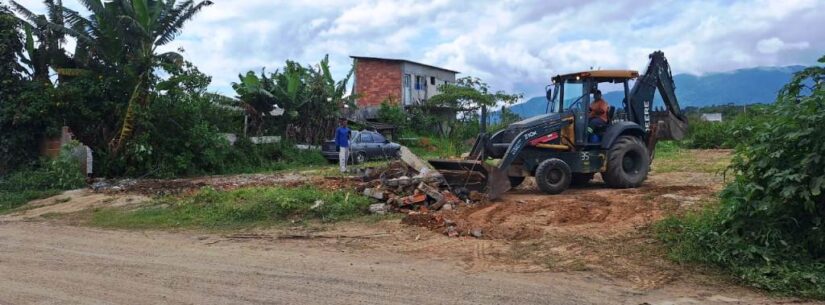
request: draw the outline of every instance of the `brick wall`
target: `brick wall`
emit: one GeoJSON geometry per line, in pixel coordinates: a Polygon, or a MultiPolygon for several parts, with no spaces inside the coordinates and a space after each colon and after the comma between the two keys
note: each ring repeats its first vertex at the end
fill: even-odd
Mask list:
{"type": "Polygon", "coordinates": [[[380,60],[358,59],[356,64],[355,71],[356,85],[355,92],[359,95],[358,102],[359,108],[380,106],[381,103],[390,97],[397,103],[401,103],[401,92],[402,82],[401,63],[399,62],[380,60]]]}

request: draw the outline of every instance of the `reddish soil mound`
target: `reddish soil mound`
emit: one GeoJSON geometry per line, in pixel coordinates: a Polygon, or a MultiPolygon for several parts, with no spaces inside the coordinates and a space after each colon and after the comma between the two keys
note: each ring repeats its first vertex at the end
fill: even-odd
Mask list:
{"type": "Polygon", "coordinates": [[[480,230],[482,238],[513,240],[520,240],[541,237],[543,233],[573,229],[584,234],[600,236],[613,236],[635,230],[663,217],[666,212],[673,211],[713,195],[714,190],[706,185],[669,185],[668,181],[661,179],[653,179],[640,188],[634,189],[609,189],[598,183],[579,189],[572,189],[560,195],[547,195],[529,190],[517,190],[505,195],[502,200],[488,204],[464,207],[454,211],[444,211],[435,214],[450,222],[454,222],[457,230],[461,235],[480,230]]]}

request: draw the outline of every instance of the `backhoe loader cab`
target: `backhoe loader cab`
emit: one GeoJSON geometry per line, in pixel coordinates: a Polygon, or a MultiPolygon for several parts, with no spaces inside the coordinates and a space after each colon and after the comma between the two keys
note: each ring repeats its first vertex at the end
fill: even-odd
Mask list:
{"type": "Polygon", "coordinates": [[[681,139],[687,127],[687,120],[681,113],[674,92],[675,88],[668,63],[661,51],[650,54],[650,62],[644,74],[628,70],[610,70],[588,71],[554,76],[547,90],[547,110],[545,114],[519,121],[492,135],[485,133],[479,135],[468,157],[463,160],[430,160],[431,164],[443,174],[451,186],[484,189],[492,200],[499,197],[504,192],[522,183],[526,176],[534,176],[538,187],[546,193],[555,194],[562,192],[572,185],[588,183],[598,172],[609,187],[628,188],[640,186],[646,179],[657,139],[681,139]],[[601,129],[589,128],[588,111],[594,90],[618,87],[619,83],[624,93],[623,105],[627,113],[627,120],[618,121],[613,118],[614,108],[608,112],[609,124],[601,129]],[[668,117],[662,122],[651,122],[650,109],[657,88],[669,112],[668,117]],[[631,90],[629,82],[636,79],[631,90]]]}
{"type": "MultiPolygon", "coordinates": [[[[607,128],[597,129],[588,128],[589,117],[588,112],[596,90],[606,91],[607,87],[615,88],[620,85],[624,90],[625,100],[629,94],[629,82],[639,76],[638,71],[628,70],[597,70],[595,71],[586,71],[556,76],[552,78],[552,85],[548,86],[547,93],[548,106],[547,110],[548,114],[553,112],[571,115],[575,117],[575,145],[579,146],[586,145],[601,145],[602,136],[607,128]],[[595,133],[600,137],[591,137],[595,133]],[[605,84],[615,84],[609,86],[605,84]]],[[[615,108],[611,106],[608,115],[608,127],[614,119],[615,108]]]]}

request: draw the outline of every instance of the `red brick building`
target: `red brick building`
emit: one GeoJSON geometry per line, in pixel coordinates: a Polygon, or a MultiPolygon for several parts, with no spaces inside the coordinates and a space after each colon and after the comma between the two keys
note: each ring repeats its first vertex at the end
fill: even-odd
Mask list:
{"type": "Polygon", "coordinates": [[[373,57],[351,56],[354,62],[355,74],[353,89],[353,93],[359,96],[357,102],[359,109],[358,116],[365,119],[372,119],[376,117],[377,110],[384,101],[402,106],[406,108],[419,105],[432,96],[438,94],[438,86],[447,83],[454,83],[459,72],[443,68],[401,59],[379,58],[373,57]]]}

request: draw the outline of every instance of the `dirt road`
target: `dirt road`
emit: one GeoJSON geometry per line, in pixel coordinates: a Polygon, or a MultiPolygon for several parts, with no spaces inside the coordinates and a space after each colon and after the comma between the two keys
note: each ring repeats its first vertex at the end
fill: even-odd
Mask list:
{"type": "Polygon", "coordinates": [[[372,250],[367,252],[345,247],[331,247],[316,240],[237,240],[209,234],[182,232],[177,233],[116,231],[70,226],[47,221],[2,221],[0,225],[0,304],[482,304],[713,304],[748,304],[771,303],[759,295],[742,289],[723,291],[718,288],[703,288],[676,286],[643,292],[633,290],[623,283],[583,273],[546,273],[468,272],[447,262],[427,260],[402,254],[372,250]]]}

